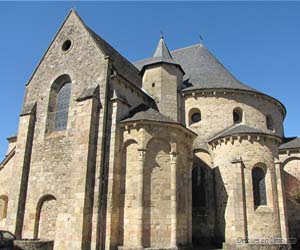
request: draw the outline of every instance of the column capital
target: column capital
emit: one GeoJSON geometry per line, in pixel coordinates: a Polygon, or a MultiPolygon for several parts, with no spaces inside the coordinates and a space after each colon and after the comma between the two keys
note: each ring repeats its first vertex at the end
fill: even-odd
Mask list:
{"type": "Polygon", "coordinates": [[[141,148],[139,149],[138,150],[138,160],[143,161],[145,161],[147,149],[141,148]]]}

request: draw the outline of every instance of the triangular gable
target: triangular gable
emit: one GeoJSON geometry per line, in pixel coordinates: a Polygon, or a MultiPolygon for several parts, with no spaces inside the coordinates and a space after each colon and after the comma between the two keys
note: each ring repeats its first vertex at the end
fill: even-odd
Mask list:
{"type": "Polygon", "coordinates": [[[103,39],[90,29],[86,25],[74,9],[71,9],[58,30],[55,34],[48,47],[31,76],[26,85],[29,85],[32,79],[36,73],[38,69],[48,53],[50,49],[60,33],[63,28],[73,14],[77,19],[93,42],[97,50],[103,55],[109,57],[119,74],[120,74],[124,77],[129,80],[134,84],[141,87],[141,79],[139,75],[139,70],[119,53],[113,48],[103,39]]]}

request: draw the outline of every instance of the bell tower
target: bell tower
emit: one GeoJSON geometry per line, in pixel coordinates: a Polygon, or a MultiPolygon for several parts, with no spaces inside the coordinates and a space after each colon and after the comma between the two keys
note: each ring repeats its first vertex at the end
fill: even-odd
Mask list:
{"type": "Polygon", "coordinates": [[[181,97],[178,92],[178,88],[179,88],[183,80],[184,71],[180,65],[175,62],[164,40],[163,36],[161,36],[155,51],[152,58],[145,64],[141,71],[143,79],[143,89],[149,93],[155,100],[158,108],[161,113],[169,117],[178,122],[182,122],[183,118],[181,115],[181,97]]]}

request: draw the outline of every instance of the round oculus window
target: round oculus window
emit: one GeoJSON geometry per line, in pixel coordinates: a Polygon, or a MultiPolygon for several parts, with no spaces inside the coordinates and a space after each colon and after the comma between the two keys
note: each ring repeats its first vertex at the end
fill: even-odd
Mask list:
{"type": "Polygon", "coordinates": [[[66,40],[63,44],[62,46],[62,50],[66,52],[67,51],[71,48],[72,42],[70,40],[66,40]]]}

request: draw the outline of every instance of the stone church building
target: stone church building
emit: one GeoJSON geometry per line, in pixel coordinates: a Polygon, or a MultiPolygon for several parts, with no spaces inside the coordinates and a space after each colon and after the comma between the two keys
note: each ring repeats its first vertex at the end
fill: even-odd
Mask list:
{"type": "Polygon", "coordinates": [[[46,51],[26,86],[23,107],[20,115],[17,135],[8,138],[8,151],[0,166],[0,228],[14,232],[18,238],[54,240],[54,250],[100,250],[175,249],[191,247],[214,246],[225,249],[288,249],[288,244],[275,244],[272,239],[300,238],[300,138],[284,138],[283,122],[287,111],[281,101],[239,82],[201,43],[170,52],[162,36],[153,55],[146,59],[131,63],[99,36],[86,26],[75,11],[71,10],[46,51]],[[253,240],[270,240],[269,244],[253,244],[253,240]]]}

